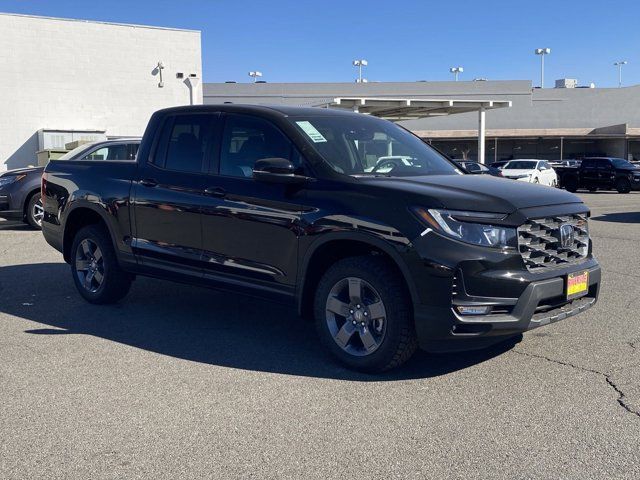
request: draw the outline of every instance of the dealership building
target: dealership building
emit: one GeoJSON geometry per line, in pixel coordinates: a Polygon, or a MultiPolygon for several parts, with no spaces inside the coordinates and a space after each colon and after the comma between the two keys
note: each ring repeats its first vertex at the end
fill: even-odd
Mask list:
{"type": "MultiPolygon", "coordinates": [[[[478,158],[478,113],[483,104],[488,106],[484,115],[486,162],[516,158],[535,158],[551,160],[571,159],[603,155],[640,160],[640,86],[620,88],[533,88],[531,81],[512,81],[428,82],[314,83],[206,83],[203,87],[203,99],[205,104],[229,102],[238,103],[283,104],[339,108],[345,99],[364,99],[370,101],[396,100],[400,102],[414,99],[432,106],[422,109],[424,117],[399,122],[404,126],[452,157],[474,159],[478,158]],[[454,105],[465,102],[478,107],[470,110],[442,109],[441,105],[454,105]],[[489,108],[498,105],[504,108],[489,108]]],[[[403,113],[390,105],[389,111],[379,110],[376,115],[394,117],[403,113]]]]}
{"type": "Polygon", "coordinates": [[[196,31],[10,14],[0,14],[0,48],[2,113],[0,117],[0,171],[36,164],[38,157],[59,155],[70,142],[121,136],[138,136],[142,134],[152,112],[163,107],[202,102],[201,81],[202,74],[200,32],[196,31]]]}
{"type": "MultiPolygon", "coordinates": [[[[225,103],[280,104],[350,109],[397,121],[455,159],[484,157],[487,162],[513,158],[568,159],[604,155],[640,160],[640,86],[610,89],[592,88],[533,88],[530,81],[317,83],[202,83],[201,33],[190,30],[0,13],[0,59],[3,68],[0,77],[0,95],[3,100],[3,111],[0,117],[0,171],[41,163],[62,153],[70,142],[141,135],[152,112],[161,108],[178,105],[225,103]]],[[[224,64],[216,67],[224,72],[224,64]]]]}

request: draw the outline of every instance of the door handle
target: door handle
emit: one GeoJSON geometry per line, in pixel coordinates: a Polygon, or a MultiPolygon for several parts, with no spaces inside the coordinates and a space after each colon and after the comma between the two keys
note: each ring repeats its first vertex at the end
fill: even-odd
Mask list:
{"type": "Polygon", "coordinates": [[[142,179],[140,182],[140,184],[146,187],[154,187],[158,185],[158,183],[155,179],[147,178],[146,179],[142,179]]]}
{"type": "Polygon", "coordinates": [[[222,198],[226,196],[226,192],[223,188],[219,187],[209,187],[204,190],[204,194],[208,196],[222,198]]]}

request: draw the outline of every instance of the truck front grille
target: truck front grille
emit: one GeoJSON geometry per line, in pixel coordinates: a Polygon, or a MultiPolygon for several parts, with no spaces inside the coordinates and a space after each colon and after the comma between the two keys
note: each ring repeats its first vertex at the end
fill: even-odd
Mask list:
{"type": "Polygon", "coordinates": [[[586,257],[588,253],[589,239],[588,223],[586,214],[575,214],[571,215],[556,216],[530,220],[518,228],[518,244],[521,255],[528,270],[537,270],[576,262],[586,257]],[[561,227],[566,224],[573,226],[573,238],[563,247],[561,243],[561,227]]]}

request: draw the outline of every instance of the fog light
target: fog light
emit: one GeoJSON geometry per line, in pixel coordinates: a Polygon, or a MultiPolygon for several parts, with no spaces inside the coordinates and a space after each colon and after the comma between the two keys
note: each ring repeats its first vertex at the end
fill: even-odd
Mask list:
{"type": "Polygon", "coordinates": [[[470,306],[465,306],[459,305],[455,307],[458,312],[462,315],[483,315],[488,314],[491,310],[492,306],[482,306],[478,305],[470,306]]]}

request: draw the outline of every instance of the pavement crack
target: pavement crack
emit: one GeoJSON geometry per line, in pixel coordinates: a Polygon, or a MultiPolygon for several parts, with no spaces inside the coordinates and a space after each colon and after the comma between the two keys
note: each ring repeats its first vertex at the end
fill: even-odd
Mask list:
{"type": "MultiPolygon", "coordinates": [[[[607,384],[618,394],[617,402],[624,410],[640,418],[640,411],[632,408],[626,401],[625,395],[612,379],[611,375],[603,372],[555,359],[542,355],[532,354],[515,349],[511,349],[514,353],[532,358],[536,358],[545,360],[549,362],[572,368],[578,370],[603,376],[607,384]]],[[[630,342],[632,348],[636,348],[633,344],[635,342],[630,342]]]]}

